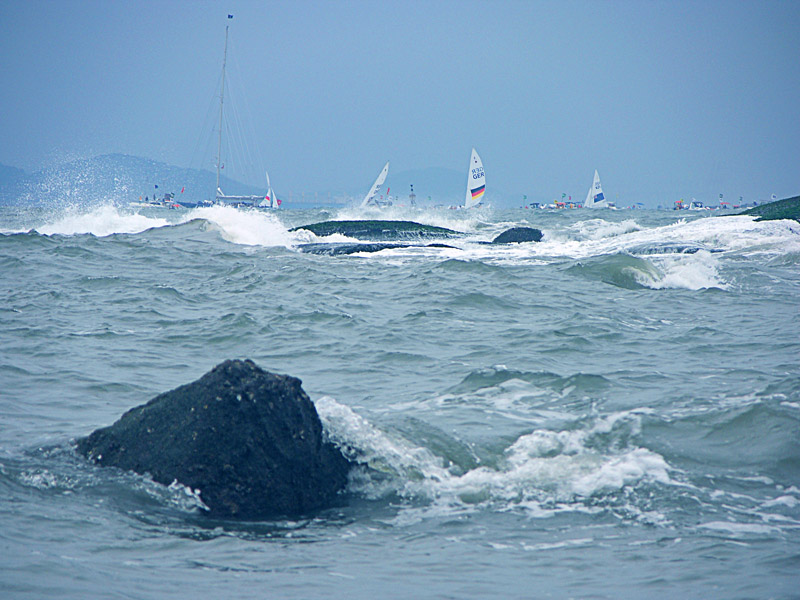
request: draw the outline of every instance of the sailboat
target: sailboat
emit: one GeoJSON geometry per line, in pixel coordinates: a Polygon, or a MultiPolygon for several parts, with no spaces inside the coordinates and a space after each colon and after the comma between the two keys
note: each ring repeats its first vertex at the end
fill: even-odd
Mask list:
{"type": "MultiPolygon", "coordinates": [[[[222,190],[220,184],[220,173],[222,166],[222,150],[223,112],[228,44],[229,25],[226,25],[225,34],[225,44],[220,92],[218,143],[216,162],[216,186],[215,203],[231,205],[239,207],[243,206],[269,208],[277,208],[279,204],[270,185],[268,172],[266,175],[268,192],[263,196],[259,195],[226,195],[222,190]]],[[[232,15],[228,15],[228,19],[232,19],[232,15]]]]}
{"type": "Polygon", "coordinates": [[[584,205],[585,208],[613,208],[613,204],[608,202],[605,198],[603,193],[598,171],[595,169],[593,182],[588,192],[584,205]]]}
{"type": "Polygon", "coordinates": [[[388,174],[389,166],[388,160],[387,162],[379,174],[369,191],[360,204],[361,207],[365,207],[369,205],[381,206],[382,205],[388,205],[391,203],[387,201],[382,202],[376,197],[388,174]]]}
{"type": "Polygon", "coordinates": [[[275,209],[280,207],[282,202],[275,194],[273,189],[272,189],[268,172],[266,172],[267,186],[267,192],[263,199],[259,204],[259,208],[275,209]]]}
{"type": "Polygon", "coordinates": [[[468,172],[468,177],[466,194],[464,208],[471,208],[476,206],[481,203],[485,190],[485,175],[481,159],[473,147],[471,154],[468,172]]]}

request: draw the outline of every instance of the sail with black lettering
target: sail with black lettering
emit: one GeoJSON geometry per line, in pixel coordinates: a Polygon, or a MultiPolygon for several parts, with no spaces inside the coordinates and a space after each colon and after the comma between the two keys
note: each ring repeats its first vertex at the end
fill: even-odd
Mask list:
{"type": "Polygon", "coordinates": [[[485,175],[481,159],[473,147],[471,154],[468,175],[468,180],[464,208],[471,208],[481,203],[485,192],[485,175]]]}
{"type": "Polygon", "coordinates": [[[586,198],[584,205],[587,208],[609,208],[609,204],[603,193],[598,171],[595,169],[593,181],[586,198]]]}

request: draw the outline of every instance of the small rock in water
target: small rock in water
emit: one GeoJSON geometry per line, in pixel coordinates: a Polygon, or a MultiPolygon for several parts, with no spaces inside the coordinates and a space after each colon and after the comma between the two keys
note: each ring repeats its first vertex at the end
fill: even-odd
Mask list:
{"type": "Polygon", "coordinates": [[[513,243],[528,242],[532,241],[537,242],[541,241],[543,235],[541,230],[535,228],[521,227],[514,227],[498,235],[492,242],[493,244],[508,243],[513,243]]]}
{"type": "Polygon", "coordinates": [[[266,372],[249,360],[227,360],[198,380],[160,395],[145,404],[129,410],[112,426],[99,429],[77,442],[78,451],[96,463],[150,475],[157,482],[168,485],[175,481],[198,491],[211,516],[250,519],[301,516],[333,505],[346,484],[350,465],[338,449],[325,439],[316,409],[297,378],[266,372]]]}

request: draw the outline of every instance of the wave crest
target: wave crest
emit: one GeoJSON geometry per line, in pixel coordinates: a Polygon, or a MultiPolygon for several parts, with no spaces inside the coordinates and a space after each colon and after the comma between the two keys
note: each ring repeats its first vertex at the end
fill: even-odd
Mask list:
{"type": "Polygon", "coordinates": [[[441,456],[404,438],[384,432],[350,409],[326,396],[317,401],[317,408],[330,439],[339,446],[350,459],[363,467],[351,477],[350,492],[376,499],[396,495],[409,501],[424,501],[427,505],[460,510],[473,505],[502,511],[515,506],[540,510],[563,502],[577,510],[585,509],[586,503],[643,483],[671,484],[670,467],[661,455],[633,443],[641,428],[639,413],[626,412],[569,424],[559,430],[536,429],[519,437],[498,456],[494,465],[484,463],[465,470],[458,469],[447,456],[441,456]]]}

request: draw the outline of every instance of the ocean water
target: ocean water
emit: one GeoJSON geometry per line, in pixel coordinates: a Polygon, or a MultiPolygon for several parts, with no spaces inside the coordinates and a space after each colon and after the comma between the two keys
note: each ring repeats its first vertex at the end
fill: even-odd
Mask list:
{"type": "Polygon", "coordinates": [[[649,211],[393,210],[379,215],[354,209],[258,212],[219,207],[182,211],[105,206],[0,209],[0,596],[7,598],[500,598],[800,598],[800,224],[788,221],[757,222],[748,217],[649,211]],[[207,519],[195,496],[179,485],[164,487],[143,477],[89,465],[74,453],[74,441],[166,390],[194,380],[227,358],[250,358],[265,369],[298,376],[315,403],[329,437],[359,462],[339,507],[297,521],[236,522],[207,519]],[[353,241],[288,229],[326,219],[375,218],[408,219],[465,232],[452,248],[404,248],[338,257],[301,253],[302,243],[353,241]],[[546,235],[541,243],[493,246],[478,243],[517,225],[540,227],[546,235]]]}

